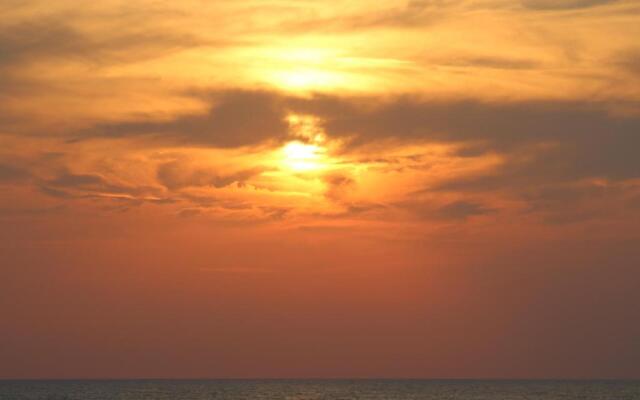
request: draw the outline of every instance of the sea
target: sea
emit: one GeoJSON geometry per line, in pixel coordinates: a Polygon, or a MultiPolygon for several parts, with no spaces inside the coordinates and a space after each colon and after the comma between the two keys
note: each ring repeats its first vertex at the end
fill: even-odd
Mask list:
{"type": "Polygon", "coordinates": [[[50,380],[0,380],[0,400],[211,400],[418,400],[561,400],[640,400],[640,381],[603,380],[575,381],[489,380],[50,380]]]}

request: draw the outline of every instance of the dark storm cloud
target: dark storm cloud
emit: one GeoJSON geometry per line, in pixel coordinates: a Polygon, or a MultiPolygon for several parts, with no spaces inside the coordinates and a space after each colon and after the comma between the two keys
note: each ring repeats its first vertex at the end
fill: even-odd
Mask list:
{"type": "Polygon", "coordinates": [[[586,8],[618,2],[618,0],[522,0],[522,5],[526,8],[536,10],[565,10],[586,8]]]}
{"type": "Polygon", "coordinates": [[[279,96],[268,92],[232,91],[213,96],[211,107],[207,114],[179,116],[166,122],[152,121],[134,121],[100,125],[81,134],[78,139],[90,137],[122,138],[131,137],[145,137],[161,142],[179,145],[194,145],[227,148],[255,145],[269,141],[282,141],[288,133],[288,125],[285,120],[286,111],[279,96]]]}

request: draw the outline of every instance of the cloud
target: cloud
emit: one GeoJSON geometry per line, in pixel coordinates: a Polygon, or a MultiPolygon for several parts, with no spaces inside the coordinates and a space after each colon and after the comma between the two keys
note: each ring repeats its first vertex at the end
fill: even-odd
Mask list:
{"type": "Polygon", "coordinates": [[[445,205],[439,208],[436,213],[439,217],[447,219],[466,219],[470,217],[489,214],[495,212],[495,209],[489,208],[477,203],[466,201],[457,201],[445,205]]]}
{"type": "MultiPolygon", "coordinates": [[[[589,179],[602,179],[612,182],[622,182],[640,178],[640,159],[635,152],[640,146],[640,115],[616,111],[633,108],[633,104],[589,101],[559,101],[551,100],[486,102],[468,99],[431,99],[417,96],[379,97],[374,96],[346,97],[323,95],[299,97],[276,92],[226,91],[197,95],[211,102],[210,111],[201,115],[180,116],[168,121],[126,122],[98,126],[88,131],[89,138],[98,132],[101,137],[133,137],[143,139],[152,145],[158,141],[186,146],[232,147],[279,143],[286,140],[289,131],[284,117],[291,112],[317,116],[329,139],[342,139],[347,145],[344,151],[365,155],[370,144],[406,145],[435,143],[451,145],[459,150],[450,156],[473,159],[495,154],[502,161],[491,169],[471,174],[457,174],[428,185],[423,192],[484,193],[494,191],[532,203],[531,210],[543,212],[529,195],[531,189],[541,190],[553,186],[573,185],[589,179]]],[[[191,186],[222,187],[249,179],[262,171],[251,168],[223,174],[210,169],[172,161],[159,165],[157,172],[158,181],[172,191],[191,186]]],[[[469,201],[450,204],[438,210],[429,204],[428,214],[432,217],[437,214],[442,218],[459,219],[490,212],[491,208],[469,201]]],[[[346,194],[356,186],[349,174],[336,173],[324,177],[327,198],[344,205],[346,194]]],[[[399,170],[412,164],[405,160],[399,165],[391,165],[399,170]]]]}
{"type": "Polygon", "coordinates": [[[234,183],[241,185],[247,180],[263,172],[264,168],[254,168],[242,170],[226,174],[221,174],[207,168],[200,168],[191,166],[183,160],[175,160],[158,165],[157,176],[160,183],[171,190],[175,190],[187,187],[200,186],[212,186],[218,188],[226,187],[234,183]]]}
{"type": "Polygon", "coordinates": [[[394,203],[395,208],[408,212],[413,216],[426,220],[439,220],[464,221],[472,217],[487,215],[497,212],[497,209],[486,206],[482,203],[470,200],[460,200],[439,204],[431,200],[415,199],[410,199],[394,203]]]}
{"type": "Polygon", "coordinates": [[[260,91],[230,91],[214,94],[210,100],[212,104],[207,114],[179,116],[168,121],[132,121],[100,125],[77,135],[77,141],[93,137],[118,138],[144,137],[154,141],[179,145],[206,146],[222,148],[229,148],[256,145],[271,141],[282,141],[288,135],[288,125],[285,119],[287,113],[278,94],[260,91]]]}
{"type": "Polygon", "coordinates": [[[621,68],[625,71],[637,77],[640,77],[640,49],[634,48],[618,54],[614,59],[614,64],[621,68]]]}
{"type": "Polygon", "coordinates": [[[91,48],[87,39],[74,30],[56,21],[38,21],[36,22],[25,22],[13,25],[4,25],[0,30],[0,66],[4,66],[47,57],[64,57],[72,54],[81,55],[91,48]]]}
{"type": "Polygon", "coordinates": [[[503,154],[508,161],[500,178],[521,174],[543,179],[576,179],[582,177],[601,177],[611,179],[628,179],[640,177],[640,160],[635,151],[640,145],[640,115],[614,113],[615,108],[620,105],[585,101],[551,101],[483,102],[475,100],[430,100],[406,96],[388,100],[324,98],[295,101],[292,107],[321,116],[327,135],[351,140],[350,145],[355,148],[374,142],[392,141],[410,143],[447,143],[461,145],[466,156],[496,153],[503,154]]]}
{"type": "Polygon", "coordinates": [[[511,58],[489,55],[460,55],[439,59],[426,59],[427,63],[442,66],[453,67],[476,68],[484,68],[510,70],[526,70],[533,69],[539,66],[540,62],[531,59],[511,58]]]}
{"type": "Polygon", "coordinates": [[[341,201],[346,193],[355,186],[355,180],[351,177],[345,174],[337,173],[333,173],[323,177],[323,180],[326,186],[325,196],[330,199],[334,201],[341,201]]]}
{"type": "Polygon", "coordinates": [[[521,201],[526,205],[525,214],[540,214],[546,222],[555,224],[579,222],[594,219],[623,217],[619,204],[631,204],[633,196],[637,195],[640,191],[635,179],[605,180],[593,176],[587,168],[582,169],[572,164],[575,160],[567,159],[568,166],[557,162],[566,156],[560,151],[553,158],[541,157],[519,162],[516,157],[496,169],[480,174],[449,179],[424,189],[421,194],[443,191],[455,193],[480,194],[484,193],[497,194],[521,201]]]}
{"type": "MultiPolygon", "coordinates": [[[[15,18],[7,17],[0,22],[0,135],[23,135],[42,136],[51,134],[56,129],[62,130],[61,124],[47,120],[47,116],[55,106],[68,101],[85,105],[87,96],[99,98],[101,90],[104,98],[122,97],[127,95],[136,96],[150,78],[106,77],[101,73],[106,69],[147,61],[202,46],[217,48],[228,46],[232,40],[204,39],[192,34],[164,27],[148,15],[142,16],[134,23],[124,23],[128,18],[103,21],[95,21],[96,16],[91,17],[78,12],[59,14],[54,12],[40,13],[33,15],[18,13],[15,18]],[[118,82],[126,84],[126,91],[119,90],[116,86],[118,82]]],[[[67,114],[50,113],[65,120],[65,124],[72,124],[74,119],[67,114]]],[[[70,114],[79,111],[75,106],[70,114]]]]}
{"type": "Polygon", "coordinates": [[[298,32],[320,31],[339,32],[368,29],[391,28],[418,28],[428,26],[443,20],[445,11],[457,6],[461,2],[450,0],[410,0],[404,6],[372,11],[368,7],[366,12],[349,15],[339,15],[328,18],[304,18],[300,20],[286,21],[282,26],[283,30],[298,32]]]}
{"type": "Polygon", "coordinates": [[[526,8],[536,10],[566,10],[587,8],[616,2],[619,0],[522,0],[522,5],[526,8]]]}
{"type": "MultiPolygon", "coordinates": [[[[483,170],[449,176],[428,184],[419,195],[449,192],[459,195],[479,194],[500,195],[527,203],[527,212],[541,214],[549,222],[571,222],[615,214],[614,205],[637,191],[630,183],[640,177],[640,161],[636,149],[640,148],[640,115],[625,111],[637,107],[630,103],[586,101],[559,101],[551,100],[484,102],[476,100],[437,100],[408,96],[392,98],[333,98],[329,96],[318,96],[311,99],[295,99],[289,101],[293,108],[319,116],[329,137],[345,139],[350,144],[348,151],[366,152],[370,144],[385,143],[390,146],[420,143],[453,145],[456,150],[450,156],[481,160],[485,156],[497,157],[499,162],[483,170]],[[608,188],[592,186],[594,181],[604,182],[608,188]],[[624,183],[623,188],[613,190],[613,186],[624,183]]],[[[487,214],[494,209],[473,201],[456,202],[440,207],[418,199],[417,203],[405,202],[402,206],[426,218],[464,219],[469,216],[487,214]]]]}
{"type": "Polygon", "coordinates": [[[45,207],[16,207],[10,208],[4,207],[0,207],[0,218],[28,217],[32,217],[47,216],[54,214],[58,214],[66,209],[66,205],[57,205],[59,206],[45,207]]]}
{"type": "Polygon", "coordinates": [[[3,24],[0,28],[0,67],[15,66],[46,59],[64,61],[96,62],[101,64],[143,60],[164,55],[172,52],[204,45],[220,45],[224,43],[206,41],[191,35],[156,29],[142,23],[124,28],[120,27],[106,33],[90,33],[71,26],[60,16],[53,16],[37,18],[12,24],[3,24]]]}
{"type": "Polygon", "coordinates": [[[456,4],[456,1],[446,0],[409,0],[405,7],[384,11],[378,13],[352,18],[350,22],[351,29],[358,28],[395,27],[419,27],[435,21],[437,17],[434,13],[450,7],[456,4]]]}
{"type": "Polygon", "coordinates": [[[132,185],[125,183],[112,181],[99,174],[94,173],[80,174],[73,173],[67,170],[62,170],[55,178],[41,180],[39,184],[39,190],[49,196],[68,199],[77,198],[99,198],[126,201],[150,201],[154,202],[164,200],[157,196],[161,194],[156,187],[140,185],[132,185]]]}
{"type": "Polygon", "coordinates": [[[54,186],[65,187],[89,187],[106,186],[107,184],[105,179],[101,176],[93,174],[74,174],[66,171],[54,179],[49,181],[48,183],[54,186]]]}
{"type": "Polygon", "coordinates": [[[574,183],[544,185],[521,189],[518,194],[529,206],[528,212],[541,214],[546,222],[556,224],[577,222],[602,218],[621,217],[620,209],[615,205],[631,203],[633,196],[640,189],[632,185],[608,184],[601,182],[578,182],[574,183]]]}
{"type": "MultiPolygon", "coordinates": [[[[626,112],[635,105],[627,102],[535,100],[525,101],[484,101],[469,99],[433,99],[411,95],[346,97],[317,94],[303,97],[272,91],[227,90],[193,93],[197,98],[210,102],[206,112],[175,117],[169,120],[125,121],[99,124],[76,134],[76,139],[107,138],[135,139],[136,146],[151,147],[162,145],[191,147],[195,146],[231,148],[263,145],[276,146],[288,139],[290,134],[286,118],[291,113],[314,115],[330,141],[336,139],[345,144],[341,151],[361,159],[380,160],[374,168],[378,173],[438,170],[436,160],[417,155],[406,158],[380,157],[380,153],[369,152],[382,146],[445,144],[451,153],[441,156],[472,163],[488,156],[499,160],[490,168],[441,177],[424,185],[419,195],[449,192],[463,197],[466,201],[443,206],[440,200],[424,209],[428,218],[459,219],[490,213],[492,208],[465,196],[492,192],[528,203],[530,211],[551,216],[554,211],[543,205],[545,201],[530,194],[533,189],[543,193],[549,187],[568,188],[592,180],[602,180],[611,185],[640,178],[640,158],[635,154],[640,145],[640,115],[626,112]]],[[[236,183],[241,184],[264,171],[259,168],[239,167],[235,170],[212,168],[187,160],[164,160],[155,169],[157,182],[171,191],[192,187],[225,187],[236,183]]],[[[66,171],[53,179],[41,180],[41,191],[56,197],[107,194],[139,198],[149,195],[160,198],[164,189],[131,185],[115,179],[107,179],[103,173],[75,174],[66,171]]],[[[323,177],[326,188],[325,197],[343,208],[349,206],[348,194],[359,191],[352,177],[341,170],[323,177]]]]}
{"type": "MultiPolygon", "coordinates": [[[[217,48],[231,45],[224,40],[203,39],[192,34],[171,30],[152,24],[151,18],[140,19],[134,24],[119,23],[112,21],[91,24],[97,29],[82,29],[83,23],[72,23],[69,15],[49,13],[45,17],[39,16],[26,17],[0,23],[0,128],[5,131],[35,124],[39,121],[31,115],[22,116],[18,113],[8,114],[3,108],[12,108],[3,104],[19,103],[36,104],[43,97],[64,98],[82,90],[95,90],[98,82],[107,80],[95,72],[111,67],[147,61],[202,46],[217,48]],[[76,67],[81,72],[69,79],[67,71],[76,67]]],[[[114,95],[113,81],[117,78],[111,78],[109,97],[114,95]]]]}
{"type": "Polygon", "coordinates": [[[0,183],[12,183],[25,180],[30,177],[30,173],[26,170],[21,168],[6,164],[0,164],[0,183]]]}
{"type": "Polygon", "coordinates": [[[203,211],[199,208],[185,208],[180,210],[179,210],[177,215],[181,218],[189,218],[201,215],[203,211]]]}
{"type": "Polygon", "coordinates": [[[340,199],[331,199],[338,203],[340,207],[338,210],[334,211],[322,212],[314,213],[313,216],[324,220],[335,220],[358,219],[364,220],[367,219],[381,219],[384,214],[391,210],[387,205],[379,203],[360,201],[351,202],[340,199]]]}

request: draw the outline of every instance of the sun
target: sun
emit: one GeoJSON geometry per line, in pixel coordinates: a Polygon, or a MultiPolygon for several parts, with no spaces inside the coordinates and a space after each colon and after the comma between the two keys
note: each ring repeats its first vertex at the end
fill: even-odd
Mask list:
{"type": "Polygon", "coordinates": [[[314,144],[308,144],[298,141],[293,141],[288,143],[282,148],[283,158],[283,164],[292,170],[300,172],[318,170],[323,168],[324,148],[314,144]]]}

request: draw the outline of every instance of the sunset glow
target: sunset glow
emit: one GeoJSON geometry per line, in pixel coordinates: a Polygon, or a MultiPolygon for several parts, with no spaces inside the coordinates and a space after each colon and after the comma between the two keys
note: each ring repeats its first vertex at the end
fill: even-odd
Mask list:
{"type": "Polygon", "coordinates": [[[640,378],[640,155],[640,3],[635,0],[541,0],[235,1],[0,0],[0,378],[326,377],[455,378],[640,378]]]}
{"type": "Polygon", "coordinates": [[[283,147],[284,159],[284,163],[290,168],[296,171],[302,171],[317,170],[323,167],[322,161],[323,155],[322,156],[323,149],[313,144],[306,144],[295,141],[294,142],[290,142],[283,147]]]}

